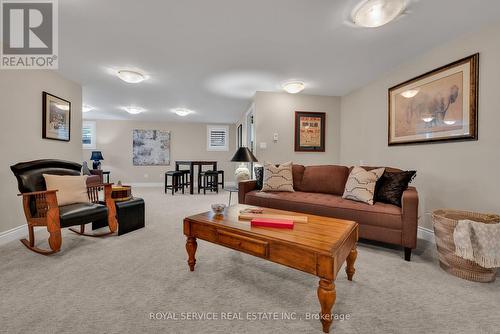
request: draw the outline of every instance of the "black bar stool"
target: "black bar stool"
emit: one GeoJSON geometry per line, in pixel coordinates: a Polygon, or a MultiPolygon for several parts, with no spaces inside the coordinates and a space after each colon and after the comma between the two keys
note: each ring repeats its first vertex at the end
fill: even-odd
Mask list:
{"type": "Polygon", "coordinates": [[[182,177],[182,183],[184,187],[189,187],[190,183],[189,181],[190,179],[190,170],[178,170],[183,174],[182,177]]]}
{"type": "Polygon", "coordinates": [[[216,171],[204,171],[199,173],[198,181],[199,179],[198,188],[198,192],[199,194],[202,188],[205,195],[207,190],[212,191],[216,191],[214,192],[218,193],[218,177],[219,173],[216,171]]]}
{"type": "Polygon", "coordinates": [[[224,171],[222,170],[218,170],[217,172],[219,176],[220,174],[221,178],[220,180],[222,180],[217,184],[221,185],[222,189],[224,189],[224,171]]]}
{"type": "Polygon", "coordinates": [[[183,195],[184,193],[183,178],[183,173],[180,171],[169,171],[165,173],[165,193],[167,193],[168,189],[171,189],[172,193],[172,195],[179,190],[182,190],[183,195]],[[170,175],[172,183],[168,185],[168,178],[170,175]]]}

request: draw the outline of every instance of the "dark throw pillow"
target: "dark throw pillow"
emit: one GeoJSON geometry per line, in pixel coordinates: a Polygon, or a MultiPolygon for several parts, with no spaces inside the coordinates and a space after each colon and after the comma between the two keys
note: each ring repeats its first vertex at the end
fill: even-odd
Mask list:
{"type": "Polygon", "coordinates": [[[416,171],[392,172],[387,172],[387,170],[377,182],[376,189],[375,202],[381,202],[391,204],[401,207],[402,205],[401,201],[403,192],[408,188],[408,184],[413,180],[416,175],[416,171]]]}
{"type": "Polygon", "coordinates": [[[263,179],[264,169],[261,165],[261,167],[254,167],[255,176],[256,180],[256,190],[261,190],[263,186],[263,179]]]}

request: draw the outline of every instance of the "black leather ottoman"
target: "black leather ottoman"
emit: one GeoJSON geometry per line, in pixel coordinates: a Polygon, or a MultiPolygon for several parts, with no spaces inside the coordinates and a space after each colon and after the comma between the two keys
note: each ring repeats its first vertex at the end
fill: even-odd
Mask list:
{"type": "MultiPolygon", "coordinates": [[[[143,198],[133,198],[129,200],[121,202],[115,202],[118,224],[118,235],[120,235],[145,227],[145,206],[143,198]]],[[[92,222],[92,229],[96,229],[108,226],[107,225],[107,221],[92,222]]]]}

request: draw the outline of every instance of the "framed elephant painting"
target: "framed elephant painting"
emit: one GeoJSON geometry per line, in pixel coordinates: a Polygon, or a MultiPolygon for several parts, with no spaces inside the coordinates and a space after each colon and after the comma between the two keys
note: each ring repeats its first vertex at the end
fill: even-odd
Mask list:
{"type": "Polygon", "coordinates": [[[477,140],[478,136],[477,118],[478,114],[478,85],[479,53],[442,67],[405,82],[389,89],[388,144],[393,145],[423,143],[458,140],[477,140]]]}

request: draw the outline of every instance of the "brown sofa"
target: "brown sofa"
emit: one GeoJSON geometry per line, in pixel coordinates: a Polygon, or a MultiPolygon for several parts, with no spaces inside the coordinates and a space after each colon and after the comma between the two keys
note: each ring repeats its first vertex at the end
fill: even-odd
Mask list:
{"type": "MultiPolygon", "coordinates": [[[[402,194],[402,207],[378,202],[373,205],[358,202],[342,198],[346,181],[350,172],[350,168],[343,166],[328,165],[318,166],[311,166],[293,165],[293,179],[295,192],[263,192],[256,190],[256,180],[244,181],[239,184],[239,203],[312,214],[356,221],[360,226],[360,237],[367,239],[403,246],[405,251],[405,260],[410,261],[411,250],[416,248],[417,236],[418,208],[418,193],[414,187],[410,187],[402,194]]],[[[401,171],[394,168],[386,168],[387,171],[401,171]]],[[[376,167],[364,167],[371,170],[376,167]]]]}

